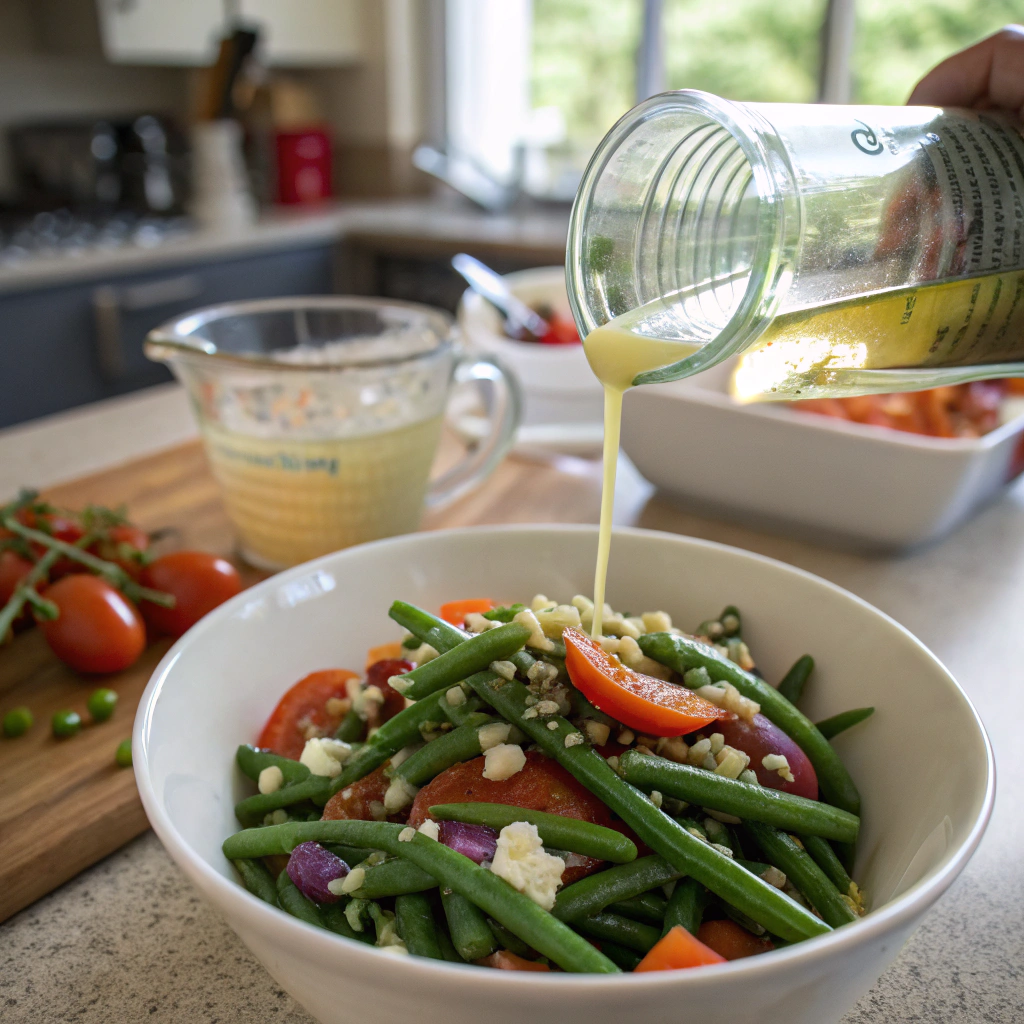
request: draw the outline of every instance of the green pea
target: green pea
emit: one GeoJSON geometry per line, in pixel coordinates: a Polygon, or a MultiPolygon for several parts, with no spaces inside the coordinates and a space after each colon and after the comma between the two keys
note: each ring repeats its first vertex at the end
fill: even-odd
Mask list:
{"type": "Polygon", "coordinates": [[[87,702],[87,707],[90,715],[94,722],[102,722],[107,720],[113,715],[118,699],[118,694],[113,690],[106,688],[99,688],[91,693],[87,702]]]}
{"type": "Polygon", "coordinates": [[[66,709],[55,712],[51,720],[52,731],[54,736],[58,738],[67,738],[75,735],[80,731],[82,724],[81,716],[75,711],[66,709]]]}
{"type": "Polygon", "coordinates": [[[30,710],[23,705],[12,709],[3,716],[2,727],[4,735],[10,738],[16,738],[26,733],[33,726],[34,719],[30,710]]]}
{"type": "Polygon", "coordinates": [[[115,755],[116,764],[121,767],[131,767],[133,763],[132,756],[132,742],[130,738],[122,741],[118,746],[115,755]]]}

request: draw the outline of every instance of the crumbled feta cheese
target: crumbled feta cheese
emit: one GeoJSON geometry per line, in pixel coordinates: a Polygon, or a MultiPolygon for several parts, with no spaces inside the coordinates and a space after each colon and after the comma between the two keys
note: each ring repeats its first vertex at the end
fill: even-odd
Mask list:
{"type": "Polygon", "coordinates": [[[649,795],[650,802],[657,808],[661,809],[663,802],[663,794],[659,791],[653,789],[649,795]]]}
{"type": "Polygon", "coordinates": [[[264,826],[283,824],[290,820],[287,811],[282,808],[278,808],[266,815],[263,820],[264,826]]]}
{"type": "Polygon", "coordinates": [[[628,667],[637,669],[645,657],[636,640],[629,636],[625,636],[620,639],[617,655],[622,663],[628,667]]]}
{"type": "Polygon", "coordinates": [[[705,758],[700,767],[712,772],[716,771],[718,765],[715,756],[709,753],[705,758]]]}
{"type": "Polygon", "coordinates": [[[749,722],[753,721],[755,715],[760,712],[760,704],[742,695],[732,684],[720,682],[713,684],[700,686],[695,692],[704,699],[717,706],[734,713],[739,717],[749,722]]]}
{"type": "Polygon", "coordinates": [[[562,605],[540,610],[535,609],[535,614],[545,635],[551,639],[560,639],[565,628],[579,629],[582,625],[580,614],[577,608],[572,605],[562,605]]]}
{"type": "Polygon", "coordinates": [[[591,720],[584,721],[584,729],[590,742],[596,746],[602,746],[608,742],[610,735],[610,728],[607,724],[591,720]]]}
{"type": "Polygon", "coordinates": [[[690,746],[687,758],[689,764],[695,766],[701,766],[710,753],[711,747],[711,743],[709,739],[702,737],[690,746]]]}
{"type": "Polygon", "coordinates": [[[780,778],[787,782],[795,782],[787,757],[781,754],[767,754],[762,759],[762,765],[766,770],[776,772],[780,778]]]}
{"type": "Polygon", "coordinates": [[[386,814],[395,814],[411,803],[418,792],[418,788],[409,783],[404,777],[397,775],[392,778],[384,797],[383,804],[386,814]]]}
{"type": "Polygon", "coordinates": [[[315,723],[308,714],[297,721],[296,726],[304,740],[321,737],[327,734],[325,730],[315,723]]]}
{"type": "Polygon", "coordinates": [[[333,697],[326,700],[325,709],[328,714],[334,717],[341,718],[345,716],[351,707],[351,702],[347,699],[333,697]]]}
{"type": "Polygon", "coordinates": [[[490,870],[546,910],[551,910],[565,865],[563,860],[545,851],[535,825],[524,822],[514,822],[501,830],[497,842],[497,846],[490,870]]]}
{"type": "Polygon", "coordinates": [[[711,746],[709,751],[716,756],[724,747],[724,734],[717,732],[711,734],[709,738],[711,746]]]}
{"type": "Polygon", "coordinates": [[[458,707],[462,705],[466,702],[467,698],[465,693],[460,685],[455,685],[446,691],[445,700],[450,707],[458,707]]]}
{"type": "Polygon", "coordinates": [[[384,696],[382,691],[377,685],[370,685],[363,689],[353,704],[353,709],[360,719],[365,721],[384,704],[384,696]]]}
{"type": "Polygon", "coordinates": [[[583,734],[577,731],[574,731],[566,734],[564,738],[564,747],[569,748],[585,743],[583,734]]]}
{"type": "Polygon", "coordinates": [[[551,607],[556,603],[543,594],[536,594],[532,600],[530,606],[531,610],[535,612],[551,607]]]}
{"type": "Polygon", "coordinates": [[[299,760],[313,775],[334,777],[340,774],[342,765],[351,755],[351,746],[345,742],[331,738],[315,737],[307,740],[299,760]]]}
{"type": "Polygon", "coordinates": [[[345,683],[347,697],[350,703],[356,701],[362,690],[362,683],[357,677],[347,679],[345,683]]]}
{"type": "Polygon", "coordinates": [[[745,643],[738,638],[733,637],[728,640],[726,645],[727,655],[729,659],[748,672],[756,666],[750,654],[749,649],[745,643]]]}
{"type": "Polygon", "coordinates": [[[661,756],[676,763],[686,764],[689,748],[682,737],[660,737],[656,745],[656,753],[661,756]]]}
{"type": "Polygon", "coordinates": [[[558,675],[558,671],[553,665],[537,659],[527,672],[527,678],[530,683],[541,685],[548,683],[555,679],[558,675]]]}
{"type": "Polygon", "coordinates": [[[669,632],[672,628],[672,624],[670,616],[666,613],[662,611],[644,612],[641,617],[644,625],[645,632],[669,632]]]}
{"type": "Polygon", "coordinates": [[[412,681],[405,675],[391,675],[388,680],[388,685],[397,692],[404,695],[407,689],[412,685],[412,681]]]}
{"type": "Polygon", "coordinates": [[[483,632],[491,628],[491,623],[497,621],[485,618],[481,613],[471,612],[465,616],[464,624],[466,629],[470,632],[478,634],[483,632]]]}
{"type": "Polygon", "coordinates": [[[702,808],[705,814],[719,822],[726,824],[736,825],[741,823],[741,819],[725,812],[707,808],[702,808]]]}
{"type": "Polygon", "coordinates": [[[756,774],[753,770],[748,768],[739,774],[739,781],[755,785],[761,785],[756,774]]]}
{"type": "Polygon", "coordinates": [[[734,854],[732,849],[725,845],[714,842],[709,843],[709,845],[720,853],[733,859],[734,854]]]}
{"type": "Polygon", "coordinates": [[[408,948],[401,939],[396,939],[398,940],[379,946],[380,952],[395,955],[409,955],[408,948]]]}
{"type": "Polygon", "coordinates": [[[614,636],[604,635],[597,640],[604,653],[617,656],[620,649],[621,643],[620,639],[614,636]]]}
{"type": "Polygon", "coordinates": [[[538,717],[538,713],[536,707],[527,707],[524,711],[522,715],[522,719],[534,719],[538,717]]]}
{"type": "Polygon", "coordinates": [[[547,721],[547,727],[549,731],[555,731],[559,728],[559,724],[555,721],[547,721]]]}
{"type": "Polygon", "coordinates": [[[619,772],[620,762],[618,756],[612,755],[605,759],[608,764],[615,772],[619,772]]]}
{"type": "Polygon", "coordinates": [[[386,820],[388,813],[383,802],[376,800],[370,802],[369,809],[372,820],[378,821],[382,821],[386,820]]]}
{"type": "Polygon", "coordinates": [[[711,680],[710,675],[705,667],[701,666],[687,670],[683,675],[683,681],[686,686],[691,689],[698,690],[705,685],[711,685],[711,680]]]}
{"type": "Polygon", "coordinates": [[[408,652],[405,656],[407,660],[418,666],[439,657],[439,652],[429,644],[423,643],[418,647],[408,652]]]}
{"type": "Polygon", "coordinates": [[[511,680],[515,677],[516,671],[516,667],[512,662],[505,660],[493,661],[489,666],[490,670],[506,680],[511,680]]]}
{"type": "Polygon", "coordinates": [[[632,625],[639,635],[643,635],[646,631],[643,619],[639,616],[628,616],[624,618],[627,624],[632,625]]]}
{"type": "MultiPolygon", "coordinates": [[[[361,887],[365,880],[366,872],[364,868],[360,867],[355,867],[341,880],[340,892],[336,892],[337,895],[343,895],[351,893],[361,887]]],[[[335,889],[331,888],[331,892],[335,892],[335,889]]],[[[330,888],[332,883],[328,883],[330,888]]]]}
{"type": "Polygon", "coordinates": [[[426,837],[435,841],[439,841],[439,827],[437,823],[428,817],[422,822],[417,831],[421,834],[425,835],[426,837]]]}
{"type": "Polygon", "coordinates": [[[531,631],[526,641],[526,645],[542,651],[550,652],[554,650],[554,643],[546,637],[534,612],[530,610],[525,610],[516,614],[513,620],[531,631]]]}
{"type": "Polygon", "coordinates": [[[412,744],[402,748],[393,755],[390,760],[390,765],[391,769],[396,769],[415,752],[421,748],[421,744],[412,744]]]}
{"type": "Polygon", "coordinates": [[[525,705],[529,707],[535,705],[539,702],[539,698],[530,692],[524,699],[525,705]]]}
{"type": "Polygon", "coordinates": [[[545,717],[558,714],[560,710],[558,702],[549,699],[545,699],[540,701],[535,705],[538,715],[545,717]]]}
{"type": "Polygon", "coordinates": [[[634,742],[635,735],[630,729],[624,729],[618,734],[617,741],[620,745],[628,746],[634,742]]]}
{"type": "Polygon", "coordinates": [[[766,882],[776,888],[780,889],[784,889],[787,881],[787,876],[781,870],[774,866],[770,865],[762,872],[760,877],[766,882]]]}
{"type": "Polygon", "coordinates": [[[620,637],[629,637],[635,640],[641,635],[641,630],[638,630],[633,623],[616,614],[609,617],[603,622],[602,627],[604,632],[620,637]]]}
{"type": "Polygon", "coordinates": [[[477,731],[481,752],[485,753],[490,749],[496,746],[507,743],[511,729],[511,724],[503,722],[495,722],[480,727],[477,731]]]}
{"type": "Polygon", "coordinates": [[[634,749],[639,753],[647,755],[651,755],[654,753],[652,749],[647,746],[643,744],[638,743],[634,749]]]}
{"type": "Polygon", "coordinates": [[[746,769],[750,762],[750,757],[744,752],[725,744],[715,757],[717,763],[715,773],[729,778],[737,779],[742,771],[746,769]]]}
{"type": "Polygon", "coordinates": [[[484,753],[485,763],[482,773],[483,777],[493,781],[503,781],[520,771],[526,765],[526,756],[519,745],[502,743],[490,748],[484,753]]]}
{"type": "Polygon", "coordinates": [[[280,767],[276,765],[272,765],[266,767],[260,771],[258,779],[258,788],[260,793],[266,795],[276,792],[282,787],[284,779],[283,773],[280,767]]]}
{"type": "Polygon", "coordinates": [[[410,826],[406,826],[399,834],[397,839],[401,842],[411,842],[416,834],[416,829],[410,826]]]}
{"type": "Polygon", "coordinates": [[[580,614],[582,628],[588,631],[592,628],[593,622],[594,605],[593,601],[582,595],[577,595],[572,598],[571,603],[578,611],[580,614]]]}

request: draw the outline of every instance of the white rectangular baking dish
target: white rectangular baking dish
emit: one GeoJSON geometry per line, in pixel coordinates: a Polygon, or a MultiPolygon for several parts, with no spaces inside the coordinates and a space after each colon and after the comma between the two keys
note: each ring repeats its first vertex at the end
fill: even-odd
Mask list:
{"type": "Polygon", "coordinates": [[[775,404],[740,405],[726,394],[731,367],[724,364],[692,378],[670,384],[632,389],[625,397],[621,446],[643,474],[667,496],[698,510],[816,541],[893,551],[930,543],[949,533],[1002,491],[1024,468],[1024,415],[1019,415],[979,439],[932,438],[805,413],[775,404]]]}

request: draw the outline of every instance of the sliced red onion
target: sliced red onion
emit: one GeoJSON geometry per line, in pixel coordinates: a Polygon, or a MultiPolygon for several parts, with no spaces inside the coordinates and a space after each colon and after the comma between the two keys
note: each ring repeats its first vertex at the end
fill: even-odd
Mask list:
{"type": "Polygon", "coordinates": [[[286,870],[292,881],[303,895],[318,903],[334,903],[340,898],[329,890],[328,883],[349,874],[349,867],[345,861],[316,842],[308,841],[295,846],[289,859],[286,870]]]}
{"type": "Polygon", "coordinates": [[[489,826],[444,820],[439,823],[439,842],[463,854],[478,864],[493,859],[496,849],[498,832],[489,826]]]}

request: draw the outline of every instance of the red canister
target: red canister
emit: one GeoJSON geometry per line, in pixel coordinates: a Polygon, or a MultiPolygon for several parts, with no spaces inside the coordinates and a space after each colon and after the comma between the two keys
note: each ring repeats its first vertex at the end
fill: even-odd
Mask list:
{"type": "Polygon", "coordinates": [[[277,181],[277,201],[282,204],[314,203],[328,198],[332,195],[331,182],[331,149],[329,134],[322,128],[280,131],[276,133],[277,181]]]}

